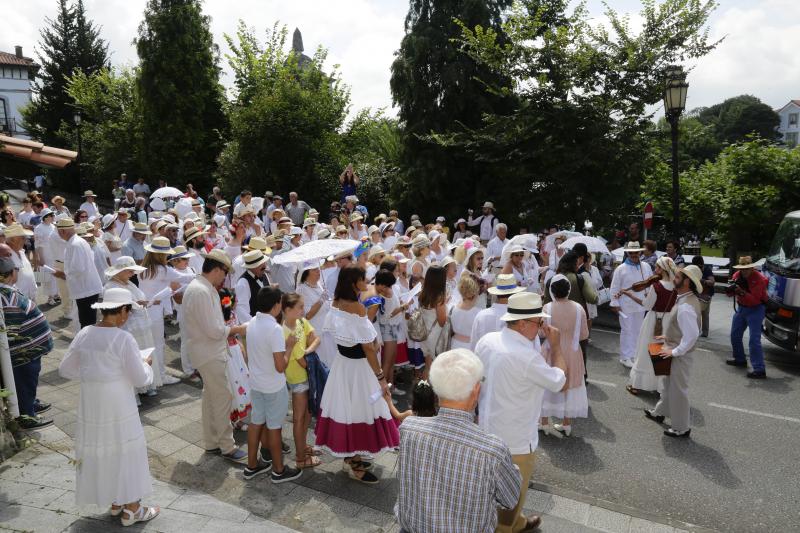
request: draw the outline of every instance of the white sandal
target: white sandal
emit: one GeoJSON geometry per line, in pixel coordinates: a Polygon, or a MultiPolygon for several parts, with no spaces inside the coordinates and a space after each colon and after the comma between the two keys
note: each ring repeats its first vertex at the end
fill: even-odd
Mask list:
{"type": "Polygon", "coordinates": [[[112,517],[116,517],[120,515],[122,512],[124,508],[125,507],[121,506],[117,509],[114,509],[113,505],[118,505],[116,504],[112,504],[112,506],[109,511],[109,512],[112,517]]]}
{"type": "Polygon", "coordinates": [[[130,526],[138,522],[146,522],[156,517],[160,512],[160,507],[146,507],[141,504],[137,511],[133,512],[128,509],[124,509],[121,521],[122,526],[130,526]]]}

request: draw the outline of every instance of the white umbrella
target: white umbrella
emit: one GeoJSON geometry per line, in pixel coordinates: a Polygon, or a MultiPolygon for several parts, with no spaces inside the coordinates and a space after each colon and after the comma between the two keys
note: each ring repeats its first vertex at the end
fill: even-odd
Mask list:
{"type": "Polygon", "coordinates": [[[608,248],[606,244],[596,237],[590,236],[576,236],[568,239],[561,244],[558,248],[565,249],[573,249],[577,243],[581,243],[585,244],[589,253],[608,253],[608,248]]]}
{"type": "Polygon", "coordinates": [[[153,198],[149,203],[151,208],[155,211],[166,211],[167,207],[166,204],[162,198],[153,198]]]}
{"type": "Polygon", "coordinates": [[[272,259],[272,263],[279,264],[296,263],[317,260],[348,251],[353,251],[360,245],[359,241],[347,239],[322,239],[308,242],[288,252],[276,256],[272,259]]]}
{"type": "Polygon", "coordinates": [[[182,219],[186,217],[192,210],[192,199],[184,197],[177,201],[174,207],[178,216],[182,219]]]}
{"type": "Polygon", "coordinates": [[[545,251],[550,250],[554,248],[554,240],[559,237],[561,237],[566,240],[573,237],[578,237],[584,235],[579,232],[569,231],[560,231],[550,235],[546,236],[545,241],[545,251]]]}
{"type": "Polygon", "coordinates": [[[161,187],[151,194],[150,198],[172,198],[181,197],[185,194],[180,190],[174,187],[165,186],[167,187],[161,187]]]}
{"type": "Polygon", "coordinates": [[[505,265],[510,258],[510,251],[511,247],[516,245],[520,246],[529,253],[535,253],[538,251],[536,247],[538,238],[535,234],[524,234],[515,236],[509,240],[503,247],[501,255],[501,264],[505,265]]]}

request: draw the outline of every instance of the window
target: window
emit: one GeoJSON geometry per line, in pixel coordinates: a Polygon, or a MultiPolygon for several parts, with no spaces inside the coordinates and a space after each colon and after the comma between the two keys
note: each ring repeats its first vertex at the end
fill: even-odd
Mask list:
{"type": "Polygon", "coordinates": [[[785,142],[789,147],[793,147],[797,146],[798,142],[798,132],[789,132],[785,134],[785,142]]]}
{"type": "Polygon", "coordinates": [[[7,118],[7,113],[6,100],[0,97],[0,131],[9,131],[10,129],[7,118]]]}
{"type": "Polygon", "coordinates": [[[791,126],[797,126],[798,124],[798,119],[799,113],[790,113],[788,116],[788,125],[791,126]]]}

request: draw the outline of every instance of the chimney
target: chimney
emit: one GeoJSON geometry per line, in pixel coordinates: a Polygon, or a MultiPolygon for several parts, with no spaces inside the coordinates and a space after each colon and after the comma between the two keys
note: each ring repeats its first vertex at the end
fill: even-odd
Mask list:
{"type": "Polygon", "coordinates": [[[21,58],[23,58],[23,53],[22,46],[17,45],[16,47],[15,45],[15,53],[16,57],[21,58]]]}

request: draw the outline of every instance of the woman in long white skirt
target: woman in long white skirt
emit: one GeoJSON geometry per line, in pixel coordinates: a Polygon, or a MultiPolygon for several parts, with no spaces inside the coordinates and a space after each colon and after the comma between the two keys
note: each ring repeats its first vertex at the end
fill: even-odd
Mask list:
{"type": "Polygon", "coordinates": [[[160,508],[143,506],[138,502],[152,492],[145,436],[133,396],[133,388],[147,386],[152,380],[151,358],[143,359],[132,335],[120,328],[126,322],[133,307],[137,306],[129,291],[117,287],[104,291],[103,302],[91,306],[101,310],[102,320],[95,325],[84,327],[72,341],[59,367],[59,374],[64,378],[81,381],[75,440],[76,466],[76,502],[78,506],[110,507],[112,516],[122,515],[122,525],[126,526],[155,518],[160,508]]]}

